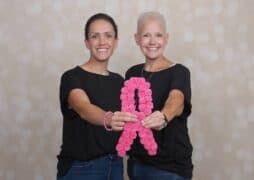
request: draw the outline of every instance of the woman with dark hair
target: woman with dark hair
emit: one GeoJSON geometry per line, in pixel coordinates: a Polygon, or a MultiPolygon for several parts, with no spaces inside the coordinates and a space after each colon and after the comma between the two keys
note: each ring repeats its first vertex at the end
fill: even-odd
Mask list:
{"type": "Polygon", "coordinates": [[[117,27],[113,19],[106,14],[98,13],[89,18],[85,26],[85,43],[86,47],[90,52],[90,57],[88,61],[65,72],[61,77],[60,92],[60,99],[61,109],[63,116],[63,134],[61,151],[58,156],[57,175],[58,180],[95,179],[123,180],[123,165],[122,158],[117,156],[115,148],[119,135],[119,131],[121,131],[126,121],[131,122],[136,120],[136,116],[129,113],[120,112],[121,107],[120,96],[120,91],[123,84],[123,79],[119,74],[108,71],[108,62],[113,52],[117,45],[117,40],[118,36],[117,27]]]}

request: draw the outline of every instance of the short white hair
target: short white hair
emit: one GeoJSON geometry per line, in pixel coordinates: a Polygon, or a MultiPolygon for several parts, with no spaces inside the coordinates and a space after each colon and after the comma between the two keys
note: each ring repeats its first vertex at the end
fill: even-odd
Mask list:
{"type": "Polygon", "coordinates": [[[166,32],[166,22],[164,16],[160,13],[156,11],[148,11],[150,12],[145,12],[140,14],[137,22],[137,32],[138,32],[141,26],[148,20],[152,19],[157,21],[160,22],[160,23],[166,32]]]}

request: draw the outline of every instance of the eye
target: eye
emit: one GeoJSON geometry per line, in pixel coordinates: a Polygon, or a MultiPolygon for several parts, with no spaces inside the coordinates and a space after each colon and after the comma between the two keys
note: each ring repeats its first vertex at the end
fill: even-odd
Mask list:
{"type": "Polygon", "coordinates": [[[106,38],[110,39],[114,37],[114,34],[110,32],[106,32],[105,35],[106,38]]]}
{"type": "Polygon", "coordinates": [[[150,37],[150,34],[146,33],[147,34],[143,34],[142,37],[150,37]]]}
{"type": "Polygon", "coordinates": [[[156,37],[160,38],[164,36],[163,35],[162,33],[158,33],[157,32],[156,37]]]}
{"type": "Polygon", "coordinates": [[[97,39],[99,37],[96,35],[92,35],[91,38],[93,39],[97,39]]]}
{"type": "Polygon", "coordinates": [[[92,33],[94,34],[90,34],[90,39],[98,39],[99,38],[99,34],[97,33],[92,33]]]}

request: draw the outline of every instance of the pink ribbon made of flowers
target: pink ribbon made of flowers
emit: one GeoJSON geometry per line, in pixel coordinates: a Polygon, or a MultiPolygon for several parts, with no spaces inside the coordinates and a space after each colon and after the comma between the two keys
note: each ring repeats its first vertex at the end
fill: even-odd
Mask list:
{"type": "Polygon", "coordinates": [[[150,129],[146,128],[141,124],[141,120],[152,113],[153,104],[152,101],[152,92],[150,88],[150,83],[146,81],[143,77],[133,77],[126,81],[125,80],[124,86],[121,90],[121,106],[122,104],[121,111],[124,112],[129,112],[135,114],[137,117],[138,121],[134,123],[132,122],[127,122],[124,127],[123,131],[119,139],[116,149],[119,156],[123,157],[126,153],[126,152],[130,150],[131,145],[138,134],[140,137],[140,142],[148,152],[149,155],[155,155],[157,151],[157,144],[154,139],[152,131],[150,129]],[[138,107],[139,111],[136,111],[135,98],[135,92],[136,88],[138,91],[139,100],[138,107]]]}

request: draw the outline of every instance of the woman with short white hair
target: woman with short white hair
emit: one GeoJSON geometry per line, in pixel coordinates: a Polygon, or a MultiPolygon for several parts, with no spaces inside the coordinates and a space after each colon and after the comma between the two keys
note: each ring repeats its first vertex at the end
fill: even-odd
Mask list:
{"type": "Polygon", "coordinates": [[[137,27],[137,32],[135,35],[136,42],[145,58],[145,63],[139,64],[132,67],[126,72],[126,79],[133,77],[144,77],[151,85],[153,104],[153,112],[142,120],[142,125],[146,128],[152,129],[155,140],[158,146],[157,154],[153,156],[148,155],[148,154],[138,139],[135,140],[129,153],[128,168],[128,175],[131,180],[151,180],[155,179],[166,180],[188,180],[192,178],[193,165],[192,162],[192,147],[188,133],[187,123],[187,119],[191,112],[191,95],[190,72],[188,68],[164,56],[164,51],[167,44],[169,36],[166,30],[166,23],[164,18],[159,12],[145,12],[139,16],[137,27]]]}

